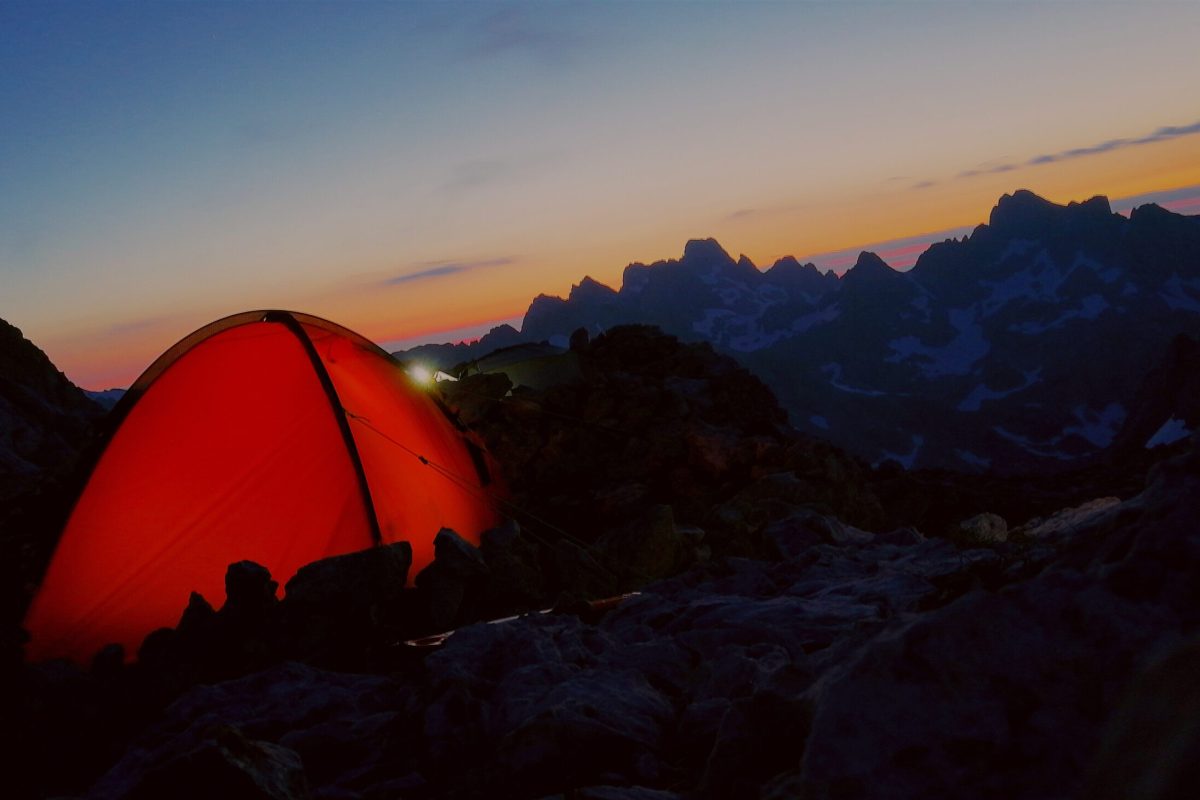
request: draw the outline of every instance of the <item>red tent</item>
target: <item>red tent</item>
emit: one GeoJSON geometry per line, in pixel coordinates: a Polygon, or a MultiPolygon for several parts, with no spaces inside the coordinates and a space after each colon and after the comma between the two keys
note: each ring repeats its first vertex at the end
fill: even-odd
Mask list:
{"type": "Polygon", "coordinates": [[[413,546],[412,576],[432,560],[432,537],[445,526],[472,540],[498,522],[486,456],[432,395],[407,375],[390,355],[359,335],[324,320],[302,314],[274,311],[241,313],[210,324],[171,347],[138,380],[115,411],[120,421],[76,504],[24,624],[32,637],[26,653],[33,660],[62,656],[85,661],[106,643],[119,642],[132,654],[152,629],[175,625],[193,590],[215,603],[223,598],[226,565],[244,558],[265,565],[282,586],[301,566],[321,558],[406,539],[413,546]]]}

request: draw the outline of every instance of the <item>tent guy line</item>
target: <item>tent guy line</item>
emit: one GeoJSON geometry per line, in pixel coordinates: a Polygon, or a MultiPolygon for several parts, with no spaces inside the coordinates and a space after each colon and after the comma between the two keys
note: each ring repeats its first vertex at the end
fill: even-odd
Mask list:
{"type": "MultiPolygon", "coordinates": [[[[392,444],[411,454],[422,463],[460,486],[465,490],[474,493],[491,502],[501,515],[514,522],[519,521],[515,515],[506,511],[508,509],[534,521],[579,546],[586,546],[584,542],[560,527],[543,519],[509,500],[500,497],[480,487],[476,488],[466,479],[389,436],[371,424],[368,419],[343,407],[343,412],[351,419],[363,425],[392,444]]],[[[543,539],[531,529],[527,532],[546,546],[552,546],[551,542],[543,539]]]]}

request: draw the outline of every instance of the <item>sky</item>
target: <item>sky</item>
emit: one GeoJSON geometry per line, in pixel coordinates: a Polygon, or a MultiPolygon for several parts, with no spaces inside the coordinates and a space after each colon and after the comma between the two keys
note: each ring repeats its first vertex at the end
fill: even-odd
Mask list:
{"type": "Polygon", "coordinates": [[[460,339],[519,317],[537,293],[564,294],[585,275],[616,286],[625,264],[678,257],[687,239],[712,237],[764,267],[789,254],[841,272],[862,248],[876,249],[896,267],[908,266],[927,242],[966,232],[985,218],[1001,194],[1025,187],[1059,203],[1105,194],[1119,211],[1156,200],[1184,213],[1200,213],[1200,2],[894,2],[322,3],[0,3],[0,312],[85,389],[127,385],[172,343],[215,318],[254,308],[286,308],[323,316],[383,343],[460,339]]]}

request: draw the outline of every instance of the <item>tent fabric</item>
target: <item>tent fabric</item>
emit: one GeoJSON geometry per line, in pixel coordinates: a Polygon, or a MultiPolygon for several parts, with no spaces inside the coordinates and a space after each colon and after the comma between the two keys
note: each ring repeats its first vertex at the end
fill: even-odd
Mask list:
{"type": "Polygon", "coordinates": [[[107,643],[118,642],[133,654],[145,635],[156,628],[175,625],[192,591],[219,602],[227,564],[246,559],[265,565],[282,585],[303,565],[325,557],[406,539],[413,547],[412,577],[432,560],[434,535],[449,526],[470,540],[499,521],[492,498],[500,491],[480,450],[429,392],[412,381],[390,355],[357,334],[318,318],[287,312],[250,312],[213,323],[181,341],[147,370],[114,413],[119,422],[72,512],[45,577],[26,618],[30,660],[63,657],[84,661],[107,643]]]}

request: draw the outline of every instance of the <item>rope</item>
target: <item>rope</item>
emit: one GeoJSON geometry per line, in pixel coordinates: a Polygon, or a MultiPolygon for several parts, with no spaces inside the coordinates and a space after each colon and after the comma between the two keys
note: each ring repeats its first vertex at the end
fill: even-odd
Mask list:
{"type": "Polygon", "coordinates": [[[584,426],[592,427],[604,432],[629,438],[635,438],[635,434],[629,431],[567,414],[546,409],[539,401],[529,398],[512,396],[499,398],[489,395],[455,386],[450,393],[461,393],[499,402],[507,401],[524,403],[534,407],[537,412],[548,416],[557,417],[584,426]]]}
{"type": "MultiPolygon", "coordinates": [[[[503,507],[507,507],[521,514],[586,550],[586,544],[563,529],[541,518],[525,509],[478,486],[444,466],[435,462],[408,446],[385,433],[372,424],[369,419],[344,408],[343,412],[350,418],[358,422],[390,443],[415,457],[419,462],[433,470],[460,487],[494,504],[501,515],[513,521],[519,522],[513,514],[507,513],[503,507]]],[[[553,543],[541,537],[531,529],[526,528],[527,532],[534,538],[547,547],[552,547],[553,543]]]]}

